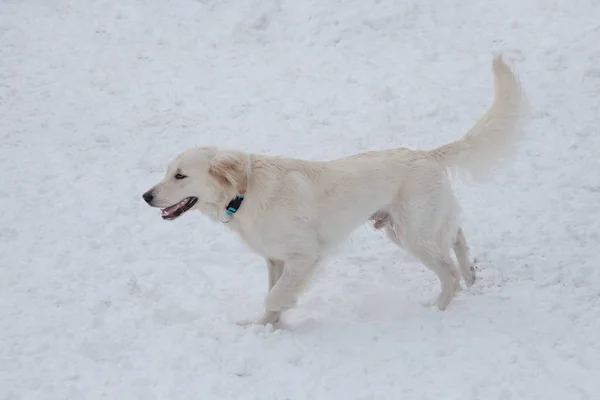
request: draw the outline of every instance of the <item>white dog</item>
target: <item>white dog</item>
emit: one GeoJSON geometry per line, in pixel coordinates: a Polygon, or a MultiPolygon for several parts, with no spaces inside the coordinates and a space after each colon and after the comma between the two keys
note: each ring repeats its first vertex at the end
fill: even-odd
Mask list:
{"type": "Polygon", "coordinates": [[[498,55],[492,62],[496,94],[491,109],[459,140],[429,151],[400,148],[363,153],[327,162],[318,162],[268,156],[208,147],[190,149],[181,154],[170,164],[163,180],[142,196],[150,206],[162,208],[162,218],[171,220],[190,210],[196,209],[216,221],[226,222],[254,251],[265,258],[268,266],[268,293],[265,300],[265,313],[254,324],[277,323],[282,312],[294,306],[304,285],[324,254],[362,224],[371,220],[376,228],[384,230],[390,240],[416,257],[437,275],[441,283],[441,292],[435,304],[444,311],[460,286],[460,274],[469,286],[475,281],[475,271],[469,259],[469,250],[459,223],[459,207],[452,191],[448,174],[449,169],[463,170],[477,177],[497,165],[504,155],[508,155],[519,134],[526,109],[525,97],[518,79],[498,55]],[[459,271],[451,256],[451,249],[455,252],[459,271]]]}

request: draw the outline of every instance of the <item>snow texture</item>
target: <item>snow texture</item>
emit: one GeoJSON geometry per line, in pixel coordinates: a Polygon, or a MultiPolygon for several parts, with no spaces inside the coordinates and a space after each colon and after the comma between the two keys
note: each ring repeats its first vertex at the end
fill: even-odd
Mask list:
{"type": "Polygon", "coordinates": [[[600,398],[600,156],[600,2],[596,0],[549,1],[537,0],[438,1],[432,0],[119,0],[1,0],[0,13],[0,399],[184,399],[301,400],[374,399],[591,400],[600,398]],[[234,321],[260,316],[267,282],[264,260],[249,252],[231,232],[194,212],[170,223],[141,201],[141,194],[160,179],[172,157],[191,145],[212,145],[311,159],[329,159],[361,151],[392,147],[431,148],[461,137],[489,105],[492,98],[491,57],[500,50],[518,72],[529,96],[533,117],[515,158],[487,184],[454,183],[463,211],[464,229],[480,270],[476,286],[463,290],[445,313],[425,306],[440,290],[435,275],[408,257],[368,225],[358,230],[321,268],[296,309],[285,315],[285,327],[238,327],[234,321]]]}

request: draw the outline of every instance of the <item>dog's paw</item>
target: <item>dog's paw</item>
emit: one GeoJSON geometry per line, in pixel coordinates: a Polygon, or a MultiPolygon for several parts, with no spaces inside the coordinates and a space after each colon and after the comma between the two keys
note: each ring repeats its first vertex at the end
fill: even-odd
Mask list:
{"type": "Polygon", "coordinates": [[[477,267],[478,260],[474,259],[472,263],[469,265],[469,269],[463,276],[464,279],[467,286],[468,287],[474,286],[473,285],[477,279],[477,273],[478,265],[477,267]]]}
{"type": "Polygon", "coordinates": [[[469,287],[470,287],[475,283],[476,279],[476,273],[475,269],[474,264],[470,264],[469,271],[463,275],[463,278],[468,288],[469,287]]]}
{"type": "Polygon", "coordinates": [[[448,306],[454,297],[456,292],[448,291],[442,291],[438,297],[435,302],[435,304],[440,311],[445,311],[448,306]]]}
{"type": "Polygon", "coordinates": [[[237,325],[242,327],[255,326],[259,326],[276,325],[280,321],[281,313],[279,312],[265,311],[263,315],[259,318],[254,320],[244,320],[236,321],[237,325]]]}
{"type": "Polygon", "coordinates": [[[281,314],[280,312],[265,311],[263,315],[259,318],[253,321],[254,326],[255,325],[262,325],[273,324],[273,325],[279,322],[281,314]]]}

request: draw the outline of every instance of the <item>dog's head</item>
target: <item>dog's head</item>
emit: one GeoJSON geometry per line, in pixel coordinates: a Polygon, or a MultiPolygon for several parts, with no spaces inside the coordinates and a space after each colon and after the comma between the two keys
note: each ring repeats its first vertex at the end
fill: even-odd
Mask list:
{"type": "Polygon", "coordinates": [[[220,212],[224,212],[224,206],[237,194],[245,194],[247,186],[248,168],[248,154],[214,148],[204,147],[188,150],[176,157],[169,165],[165,177],[159,183],[143,194],[143,198],[150,206],[162,208],[162,219],[172,220],[177,218],[189,210],[196,209],[213,218],[218,218],[220,212]]]}

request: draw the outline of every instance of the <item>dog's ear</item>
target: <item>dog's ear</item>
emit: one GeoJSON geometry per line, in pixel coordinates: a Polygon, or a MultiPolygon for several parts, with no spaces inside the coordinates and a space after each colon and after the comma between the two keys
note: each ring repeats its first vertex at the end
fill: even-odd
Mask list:
{"type": "Polygon", "coordinates": [[[208,175],[218,184],[227,188],[231,187],[236,189],[238,193],[244,195],[247,189],[248,175],[247,166],[248,156],[242,153],[230,152],[221,152],[216,154],[215,158],[209,162],[208,175]]]}

